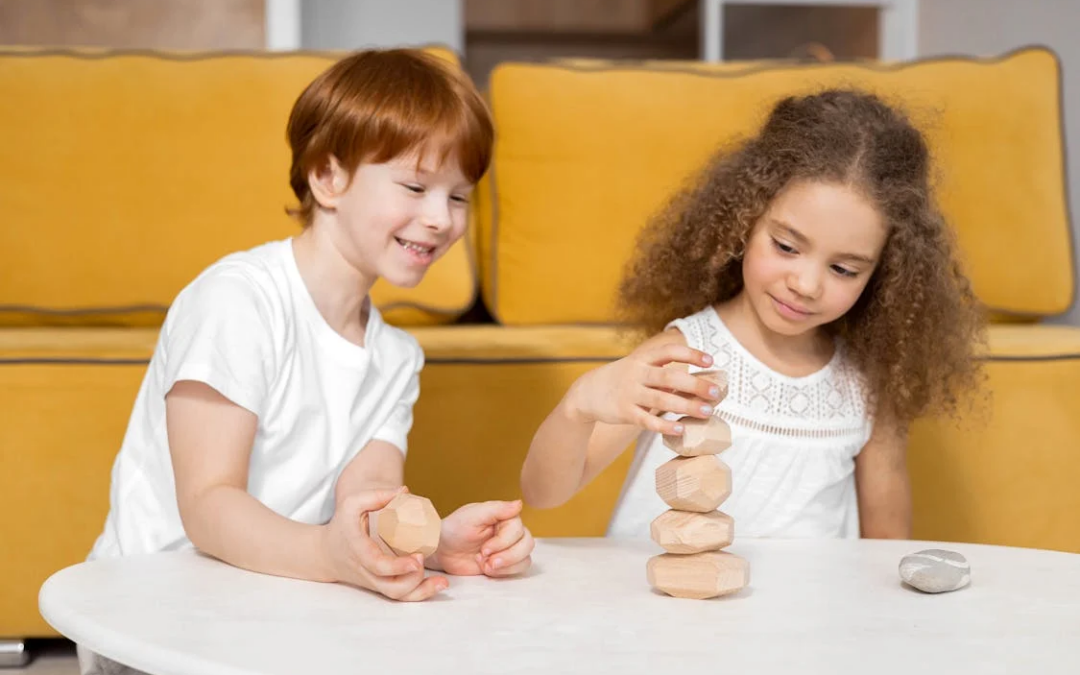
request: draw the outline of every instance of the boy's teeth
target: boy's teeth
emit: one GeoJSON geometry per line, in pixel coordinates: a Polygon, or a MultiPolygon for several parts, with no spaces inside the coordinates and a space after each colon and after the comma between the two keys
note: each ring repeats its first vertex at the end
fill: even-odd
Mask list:
{"type": "Polygon", "coordinates": [[[432,249],[425,247],[419,245],[414,243],[399,239],[399,240],[405,248],[416,251],[422,253],[429,253],[432,249]]]}

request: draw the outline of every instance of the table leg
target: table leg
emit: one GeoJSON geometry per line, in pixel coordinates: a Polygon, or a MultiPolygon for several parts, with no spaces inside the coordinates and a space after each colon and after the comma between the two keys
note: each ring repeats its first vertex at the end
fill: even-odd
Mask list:
{"type": "Polygon", "coordinates": [[[29,660],[29,653],[23,640],[0,639],[0,668],[15,668],[25,666],[29,660]]]}

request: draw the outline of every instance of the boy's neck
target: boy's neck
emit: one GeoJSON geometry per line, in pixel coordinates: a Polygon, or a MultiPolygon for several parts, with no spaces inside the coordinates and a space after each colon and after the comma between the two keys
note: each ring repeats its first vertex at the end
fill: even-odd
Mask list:
{"type": "Polygon", "coordinates": [[[293,239],[293,249],[300,275],[316,307],[329,326],[346,339],[360,346],[364,346],[365,331],[370,311],[369,304],[365,302],[375,279],[369,279],[348,262],[328,235],[328,231],[314,223],[293,239]]]}
{"type": "Polygon", "coordinates": [[[763,323],[744,292],[740,292],[737,296],[717,306],[717,311],[724,323],[742,346],[759,360],[777,372],[792,377],[801,377],[820,370],[833,356],[834,344],[819,326],[799,335],[784,335],[774,332],[763,323]]]}

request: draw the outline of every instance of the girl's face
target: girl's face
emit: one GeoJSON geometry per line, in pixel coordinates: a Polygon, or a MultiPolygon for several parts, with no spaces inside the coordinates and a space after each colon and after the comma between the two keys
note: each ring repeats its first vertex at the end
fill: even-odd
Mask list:
{"type": "Polygon", "coordinates": [[[875,269],[886,240],[886,227],[876,208],[858,192],[844,185],[811,181],[796,181],[780,192],[751,232],[743,260],[744,291],[755,313],[766,328],[780,335],[798,336],[840,318],[855,304],[875,269]]]}
{"type": "Polygon", "coordinates": [[[368,278],[381,278],[398,287],[411,288],[419,283],[430,266],[464,235],[467,223],[468,200],[473,186],[464,176],[452,156],[438,166],[428,152],[418,166],[417,156],[402,156],[381,164],[362,163],[350,177],[335,162],[331,162],[331,171],[337,173],[338,189],[333,206],[334,236],[339,250],[355,269],[368,278]]]}

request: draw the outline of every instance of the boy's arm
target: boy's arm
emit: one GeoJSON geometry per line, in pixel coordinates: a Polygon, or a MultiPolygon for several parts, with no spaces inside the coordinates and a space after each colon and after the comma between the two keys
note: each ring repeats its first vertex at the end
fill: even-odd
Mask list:
{"type": "Polygon", "coordinates": [[[229,400],[205,383],[187,380],[177,382],[166,397],[167,425],[179,509],[185,531],[197,548],[232,565],[262,573],[325,582],[346,581],[400,600],[423,600],[445,587],[445,579],[432,577],[425,581],[420,560],[384,554],[372,540],[361,534],[367,513],[383,507],[397,494],[396,490],[375,490],[343,499],[333,521],[326,526],[303,524],[277,514],[247,492],[248,464],[257,425],[257,416],[229,400]]]}
{"type": "Polygon", "coordinates": [[[339,476],[335,489],[335,503],[339,509],[344,501],[351,495],[370,490],[395,489],[403,486],[404,459],[402,451],[392,443],[380,440],[372,440],[352,459],[339,476]]]}
{"type": "Polygon", "coordinates": [[[269,574],[319,581],[335,581],[322,554],[321,527],[298,523],[275,513],[247,492],[248,464],[257,426],[256,414],[232,402],[204,383],[187,380],[177,382],[166,397],[167,428],[179,509],[185,532],[198,549],[238,567],[269,574]]]}
{"type": "Polygon", "coordinates": [[[903,429],[884,419],[876,423],[871,438],[855,459],[855,472],[862,537],[882,539],[909,539],[912,535],[912,506],[909,477],[906,464],[906,434],[903,429]]]}

